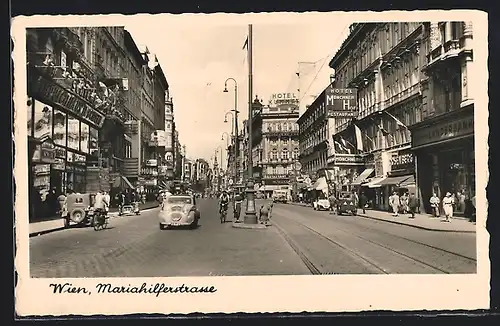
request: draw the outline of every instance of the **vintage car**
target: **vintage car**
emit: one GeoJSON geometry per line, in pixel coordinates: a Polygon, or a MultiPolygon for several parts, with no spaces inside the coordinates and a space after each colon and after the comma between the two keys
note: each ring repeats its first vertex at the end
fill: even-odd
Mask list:
{"type": "Polygon", "coordinates": [[[93,221],[93,210],[91,202],[92,200],[92,195],[88,194],[72,193],[67,196],[66,201],[66,206],[62,217],[63,217],[65,221],[65,227],[69,227],[71,223],[78,225],[92,225],[93,221]]]}
{"type": "Polygon", "coordinates": [[[188,226],[193,229],[197,228],[200,217],[200,213],[196,206],[196,201],[194,196],[185,194],[186,195],[172,195],[168,197],[162,202],[159,214],[159,226],[162,230],[166,228],[180,226],[188,226]]]}
{"type": "Polygon", "coordinates": [[[287,192],[283,191],[274,191],[273,195],[272,196],[273,202],[286,203],[287,203],[287,192]]]}
{"type": "Polygon", "coordinates": [[[340,192],[337,200],[336,207],[337,205],[336,210],[338,215],[342,215],[344,213],[350,213],[353,215],[357,215],[356,199],[355,198],[353,194],[349,192],[340,192]]]}
{"type": "Polygon", "coordinates": [[[331,209],[330,202],[328,199],[324,198],[319,199],[318,197],[313,203],[313,209],[316,210],[329,210],[331,209]]]}

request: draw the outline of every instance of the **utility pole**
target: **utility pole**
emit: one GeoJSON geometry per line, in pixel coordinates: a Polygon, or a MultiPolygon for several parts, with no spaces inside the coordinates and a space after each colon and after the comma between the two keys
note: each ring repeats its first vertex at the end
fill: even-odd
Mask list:
{"type": "Polygon", "coordinates": [[[248,121],[248,161],[248,179],[246,194],[247,192],[246,208],[244,220],[244,224],[258,224],[255,206],[255,195],[253,179],[253,169],[252,146],[252,138],[253,130],[252,132],[253,110],[253,66],[252,57],[253,35],[252,24],[248,24],[248,29],[248,74],[248,110],[249,114],[248,121]]]}

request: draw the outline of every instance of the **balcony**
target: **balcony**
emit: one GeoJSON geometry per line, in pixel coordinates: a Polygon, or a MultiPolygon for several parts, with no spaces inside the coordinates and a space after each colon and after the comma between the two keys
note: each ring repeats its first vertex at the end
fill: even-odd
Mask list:
{"type": "Polygon", "coordinates": [[[420,84],[418,83],[409,87],[387,99],[383,102],[382,103],[381,110],[384,110],[394,105],[410,98],[416,95],[420,94],[420,84]]]}
{"type": "Polygon", "coordinates": [[[72,52],[83,53],[83,44],[80,40],[79,36],[75,33],[69,28],[67,27],[63,27],[65,28],[55,28],[54,27],[53,32],[57,43],[58,42],[62,41],[66,45],[68,52],[72,52]]]}

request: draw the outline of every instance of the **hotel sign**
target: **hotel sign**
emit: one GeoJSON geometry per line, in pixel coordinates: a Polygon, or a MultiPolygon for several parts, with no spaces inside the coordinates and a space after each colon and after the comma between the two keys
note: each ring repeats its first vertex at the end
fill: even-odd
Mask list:
{"type": "Polygon", "coordinates": [[[421,129],[415,130],[412,133],[413,144],[411,145],[414,147],[426,145],[446,140],[470,135],[474,135],[474,119],[473,115],[468,117],[460,118],[454,121],[443,121],[421,129]]]}
{"type": "Polygon", "coordinates": [[[349,154],[335,154],[333,158],[333,163],[336,165],[364,165],[364,158],[359,155],[349,154]]]}
{"type": "Polygon", "coordinates": [[[293,104],[298,105],[299,103],[299,99],[298,99],[296,94],[292,93],[275,93],[271,95],[271,103],[272,103],[277,106],[285,104],[293,104]]]}
{"type": "Polygon", "coordinates": [[[350,118],[357,117],[358,113],[357,106],[357,89],[351,88],[343,89],[328,87],[325,91],[325,105],[330,119],[331,118],[350,118]]]}
{"type": "Polygon", "coordinates": [[[105,118],[102,114],[95,110],[86,102],[62,87],[60,85],[52,83],[41,77],[34,81],[32,91],[39,96],[45,99],[49,99],[49,100],[82,118],[94,126],[97,126],[99,129],[103,126],[105,118]]]}

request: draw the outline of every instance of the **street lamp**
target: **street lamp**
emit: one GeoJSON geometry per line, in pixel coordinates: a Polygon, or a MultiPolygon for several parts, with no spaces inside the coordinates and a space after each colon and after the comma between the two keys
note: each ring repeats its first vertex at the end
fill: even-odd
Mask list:
{"type": "MultiPolygon", "coordinates": [[[[224,123],[227,123],[228,121],[227,116],[228,114],[231,115],[232,119],[234,116],[233,113],[231,111],[227,111],[229,112],[226,112],[224,118],[225,116],[224,123]]],[[[231,120],[231,133],[234,133],[234,119],[231,120]]]]}
{"type": "MultiPolygon", "coordinates": [[[[239,150],[238,127],[238,112],[239,114],[237,102],[238,98],[238,83],[234,78],[230,77],[225,80],[223,92],[227,93],[228,91],[227,85],[228,81],[234,81],[234,109],[229,111],[234,112],[234,123],[233,127],[234,131],[234,147],[233,151],[234,155],[235,175],[235,180],[236,182],[238,171],[238,158],[239,150]]],[[[225,121],[227,121],[227,112],[225,116],[225,121]]]]}
{"type": "Polygon", "coordinates": [[[221,138],[222,141],[225,140],[224,137],[224,135],[228,136],[226,137],[227,149],[229,149],[229,141],[231,137],[227,132],[223,132],[221,138]]]}

